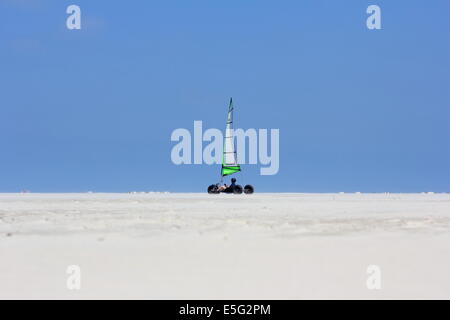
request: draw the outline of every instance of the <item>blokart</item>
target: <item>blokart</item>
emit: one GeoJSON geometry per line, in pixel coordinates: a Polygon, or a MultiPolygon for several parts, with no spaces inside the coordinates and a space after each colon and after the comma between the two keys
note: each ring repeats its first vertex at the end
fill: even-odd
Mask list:
{"type": "Polygon", "coordinates": [[[252,194],[254,190],[253,186],[248,184],[243,187],[241,185],[235,184],[236,180],[235,178],[230,179],[233,183],[225,188],[221,185],[225,176],[228,176],[241,171],[241,168],[237,161],[236,152],[234,146],[233,116],[234,107],[232,99],[230,99],[228,114],[225,132],[221,173],[221,181],[218,183],[210,185],[206,191],[210,194],[228,193],[231,194],[252,194]]]}

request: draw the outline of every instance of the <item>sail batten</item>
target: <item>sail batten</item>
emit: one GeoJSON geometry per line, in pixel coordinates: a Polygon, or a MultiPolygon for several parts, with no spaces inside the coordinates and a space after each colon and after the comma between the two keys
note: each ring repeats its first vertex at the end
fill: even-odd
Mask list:
{"type": "Polygon", "coordinates": [[[232,98],[231,97],[228,111],[228,115],[226,124],[224,141],[223,152],[223,156],[221,174],[223,176],[230,175],[239,171],[240,171],[240,166],[237,162],[237,159],[234,142],[233,121],[233,110],[234,110],[232,98]]]}

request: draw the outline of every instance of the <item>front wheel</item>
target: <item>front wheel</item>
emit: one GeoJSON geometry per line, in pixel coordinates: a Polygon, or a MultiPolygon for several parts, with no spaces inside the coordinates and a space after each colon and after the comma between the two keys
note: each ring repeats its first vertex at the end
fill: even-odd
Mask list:
{"type": "Polygon", "coordinates": [[[244,189],[244,193],[247,194],[252,194],[254,191],[254,189],[252,185],[245,185],[244,189]]]}
{"type": "Polygon", "coordinates": [[[243,190],[241,185],[235,185],[232,191],[233,191],[234,194],[242,194],[243,190]]]}

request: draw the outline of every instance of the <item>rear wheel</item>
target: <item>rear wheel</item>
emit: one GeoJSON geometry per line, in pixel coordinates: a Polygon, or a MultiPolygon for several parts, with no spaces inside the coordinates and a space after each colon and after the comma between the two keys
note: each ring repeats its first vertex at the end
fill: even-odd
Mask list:
{"type": "Polygon", "coordinates": [[[252,185],[245,185],[244,189],[244,193],[247,194],[252,194],[254,191],[254,189],[252,185]]]}
{"type": "Polygon", "coordinates": [[[215,194],[219,193],[217,185],[213,185],[215,184],[211,185],[210,185],[207,190],[208,194],[215,194]]]}

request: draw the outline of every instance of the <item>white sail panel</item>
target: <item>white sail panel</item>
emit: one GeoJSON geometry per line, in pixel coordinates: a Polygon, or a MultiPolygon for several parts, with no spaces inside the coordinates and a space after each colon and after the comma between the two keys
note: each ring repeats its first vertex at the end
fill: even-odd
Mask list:
{"type": "Polygon", "coordinates": [[[231,106],[229,111],[228,116],[225,133],[224,142],[224,159],[223,164],[227,166],[230,166],[237,165],[236,155],[235,151],[234,140],[234,135],[232,121],[233,123],[233,107],[231,106]]]}

